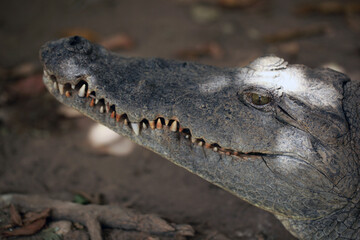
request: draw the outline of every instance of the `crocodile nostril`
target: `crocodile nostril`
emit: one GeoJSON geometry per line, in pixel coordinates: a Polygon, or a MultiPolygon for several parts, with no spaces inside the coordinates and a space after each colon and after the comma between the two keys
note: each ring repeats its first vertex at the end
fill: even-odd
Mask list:
{"type": "Polygon", "coordinates": [[[64,47],[68,50],[68,51],[76,53],[86,54],[90,54],[92,50],[92,47],[90,42],[84,38],[78,36],[74,36],[69,38],[65,41],[64,47]]]}
{"type": "Polygon", "coordinates": [[[73,46],[81,42],[81,38],[79,36],[75,36],[69,39],[69,43],[72,47],[73,46]]]}

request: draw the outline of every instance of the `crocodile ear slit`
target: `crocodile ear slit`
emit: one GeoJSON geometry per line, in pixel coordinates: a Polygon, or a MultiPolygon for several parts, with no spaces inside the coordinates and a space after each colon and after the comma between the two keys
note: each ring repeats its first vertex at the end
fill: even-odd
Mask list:
{"type": "Polygon", "coordinates": [[[74,84],[68,83],[62,84],[58,82],[56,77],[45,72],[44,73],[44,77],[46,77],[51,85],[52,91],[57,94],[63,95],[70,100],[76,98],[76,102],[83,101],[90,101],[85,105],[96,111],[95,114],[103,114],[109,117],[116,124],[121,124],[130,129],[135,135],[140,137],[142,131],[151,130],[156,130],[169,131],[175,134],[180,134],[185,139],[195,146],[202,147],[206,149],[210,149],[215,152],[229,156],[235,156],[239,158],[245,159],[249,158],[247,154],[229,149],[222,148],[219,144],[215,143],[210,144],[202,138],[193,137],[190,129],[181,126],[178,118],[174,117],[171,120],[164,117],[158,117],[153,120],[143,119],[139,122],[130,122],[126,113],[118,113],[116,110],[116,106],[108,101],[104,98],[97,97],[96,91],[91,89],[88,83],[83,78],[77,79],[78,83],[74,84]]]}

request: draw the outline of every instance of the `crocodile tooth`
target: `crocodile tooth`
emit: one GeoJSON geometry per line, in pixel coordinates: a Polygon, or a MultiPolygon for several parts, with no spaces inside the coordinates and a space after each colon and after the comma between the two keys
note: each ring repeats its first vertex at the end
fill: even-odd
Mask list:
{"type": "Polygon", "coordinates": [[[149,121],[149,126],[150,124],[151,129],[155,129],[155,121],[149,121]]]}
{"type": "Polygon", "coordinates": [[[205,148],[211,148],[211,144],[207,143],[205,143],[205,148]]]}
{"type": "Polygon", "coordinates": [[[119,122],[121,117],[121,115],[120,114],[116,114],[116,121],[119,122]]]}
{"type": "Polygon", "coordinates": [[[203,146],[204,144],[204,142],[203,141],[199,141],[198,144],[199,146],[203,146]]]}
{"type": "Polygon", "coordinates": [[[58,89],[57,84],[57,82],[54,82],[53,84],[53,88],[56,89],[58,89]]]}
{"type": "Polygon", "coordinates": [[[104,106],[101,106],[99,111],[101,112],[99,113],[104,113],[104,106]]]}
{"type": "Polygon", "coordinates": [[[213,151],[217,152],[219,150],[218,147],[214,147],[213,150],[213,151]]]}
{"type": "Polygon", "coordinates": [[[158,118],[156,125],[157,130],[158,129],[162,129],[163,127],[162,123],[161,122],[160,118],[158,118]]]}
{"type": "Polygon", "coordinates": [[[86,97],[89,97],[91,93],[91,92],[88,88],[87,94],[86,92],[86,97]]]}
{"type": "Polygon", "coordinates": [[[71,84],[71,88],[74,89],[75,89],[75,85],[73,84],[71,84]]]}
{"type": "Polygon", "coordinates": [[[187,139],[191,138],[190,137],[190,135],[186,134],[185,137],[187,139]]]}
{"type": "Polygon", "coordinates": [[[96,99],[95,102],[95,104],[98,104],[99,100],[100,99],[96,99]]]}
{"type": "Polygon", "coordinates": [[[147,129],[147,126],[144,121],[142,124],[142,129],[147,129]]]}
{"type": "Polygon", "coordinates": [[[193,138],[191,139],[192,143],[195,143],[197,141],[195,140],[197,139],[193,138]]]}
{"type": "Polygon", "coordinates": [[[124,121],[124,125],[127,126],[128,124],[128,120],[126,118],[124,121]]]}
{"type": "Polygon", "coordinates": [[[139,123],[131,123],[131,126],[135,134],[135,135],[139,135],[140,131],[140,128],[139,123]]]}
{"type": "Polygon", "coordinates": [[[64,85],[59,83],[58,85],[59,87],[59,91],[62,96],[64,93],[64,85]]]}
{"type": "Polygon", "coordinates": [[[66,97],[70,97],[71,95],[69,91],[66,91],[65,94],[66,97]]]}
{"type": "Polygon", "coordinates": [[[173,122],[170,127],[170,131],[175,132],[177,131],[177,121],[173,121],[173,122]]]}
{"type": "Polygon", "coordinates": [[[165,125],[168,126],[169,122],[169,120],[165,119],[165,125]]]}
{"type": "Polygon", "coordinates": [[[94,107],[95,103],[95,100],[93,98],[90,103],[90,107],[94,107]]]}
{"type": "Polygon", "coordinates": [[[85,97],[85,94],[86,86],[87,85],[83,84],[80,89],[78,93],[78,96],[81,97],[85,97]]]}

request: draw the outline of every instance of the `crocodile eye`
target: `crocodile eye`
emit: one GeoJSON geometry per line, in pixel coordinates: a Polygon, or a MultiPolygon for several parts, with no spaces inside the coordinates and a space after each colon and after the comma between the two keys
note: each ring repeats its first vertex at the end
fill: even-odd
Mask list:
{"type": "Polygon", "coordinates": [[[253,103],[255,105],[261,106],[270,103],[271,99],[269,96],[261,95],[257,93],[249,93],[249,97],[252,104],[253,103]]]}
{"type": "Polygon", "coordinates": [[[251,89],[244,90],[238,93],[239,100],[244,103],[251,106],[256,108],[262,111],[272,111],[274,106],[275,99],[276,99],[274,95],[272,93],[265,89],[258,88],[254,89],[255,88],[249,88],[251,89]]]}

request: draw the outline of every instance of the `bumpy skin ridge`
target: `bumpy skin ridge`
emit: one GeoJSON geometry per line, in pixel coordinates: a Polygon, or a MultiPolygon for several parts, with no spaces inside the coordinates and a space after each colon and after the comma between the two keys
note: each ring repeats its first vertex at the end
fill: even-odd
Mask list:
{"type": "MultiPolygon", "coordinates": [[[[348,205],[341,209],[323,218],[315,220],[301,221],[277,216],[288,230],[301,239],[360,239],[360,186],[358,185],[357,190],[348,205]]],[[[356,82],[348,82],[344,84],[344,98],[343,107],[346,118],[350,126],[350,130],[344,139],[344,145],[351,146],[352,151],[348,151],[347,156],[357,163],[353,168],[360,170],[357,166],[359,164],[360,140],[358,125],[360,109],[360,83],[356,82]]]]}
{"type": "Polygon", "coordinates": [[[345,92],[344,99],[344,111],[350,126],[350,133],[346,139],[353,151],[356,155],[354,159],[360,165],[359,159],[360,151],[360,131],[359,127],[360,111],[360,82],[350,82],[344,85],[345,92]]]}
{"type": "Polygon", "coordinates": [[[360,239],[360,210],[359,203],[349,203],[346,207],[340,210],[336,211],[328,216],[317,220],[309,220],[305,221],[289,219],[288,218],[278,217],[278,218],[284,225],[288,230],[296,236],[301,239],[360,239]]]}
{"type": "Polygon", "coordinates": [[[44,67],[44,82],[49,91],[61,102],[78,110],[93,119],[177,164],[249,202],[276,215],[291,233],[301,239],[359,239],[360,212],[359,165],[360,144],[359,125],[360,92],[359,83],[354,83],[344,74],[328,69],[312,69],[302,65],[290,65],[282,59],[272,56],[259,58],[244,68],[221,68],[188,62],[159,59],[128,58],[109,52],[102,47],[79,37],[71,37],[47,43],[41,48],[40,57],[44,67]],[[103,103],[114,106],[117,115],[126,114],[129,121],[136,124],[145,119],[152,121],[160,116],[168,120],[172,118],[190,133],[190,137],[180,129],[175,132],[169,130],[169,125],[155,130],[141,128],[141,134],[135,134],[131,125],[115,121],[110,115],[98,110],[103,103]],[[96,106],[89,104],[92,98],[78,97],[78,91],[85,82],[88,89],[96,92],[96,98],[102,100],[96,106]],[[192,143],[193,139],[201,138],[207,143],[217,143],[221,149],[192,143]],[[76,84],[75,90],[65,87],[69,94],[59,93],[59,85],[76,84]],[[227,155],[217,152],[224,149],[239,152],[242,155],[227,155]],[[259,99],[268,99],[261,105],[257,104],[259,99]]]}

